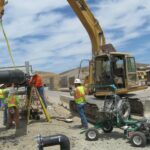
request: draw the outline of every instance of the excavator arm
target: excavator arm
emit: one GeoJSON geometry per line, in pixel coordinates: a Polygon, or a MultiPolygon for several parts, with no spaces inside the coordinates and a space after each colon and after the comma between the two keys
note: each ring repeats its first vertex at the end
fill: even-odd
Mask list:
{"type": "Polygon", "coordinates": [[[80,20],[87,31],[89,35],[92,45],[92,53],[93,57],[98,55],[102,53],[102,50],[101,48],[104,44],[105,46],[105,39],[103,31],[101,27],[96,19],[88,7],[85,1],[86,0],[67,0],[70,5],[80,20]]]}

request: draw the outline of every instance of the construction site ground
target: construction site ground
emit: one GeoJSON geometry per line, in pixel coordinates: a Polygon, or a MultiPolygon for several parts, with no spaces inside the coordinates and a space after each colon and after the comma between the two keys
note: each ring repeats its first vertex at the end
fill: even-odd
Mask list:
{"type": "MultiPolygon", "coordinates": [[[[36,150],[36,146],[37,144],[35,138],[35,137],[39,135],[46,136],[59,134],[63,134],[69,137],[71,145],[71,150],[125,150],[129,150],[142,149],[140,148],[136,148],[131,145],[128,139],[123,135],[123,131],[121,129],[115,128],[112,133],[106,134],[104,134],[101,130],[100,133],[100,137],[98,141],[89,141],[85,140],[85,134],[80,134],[81,130],[78,126],[79,124],[80,126],[80,120],[77,116],[73,118],[73,122],[72,123],[68,123],[54,119],[53,118],[51,123],[46,122],[44,115],[39,121],[31,120],[29,125],[27,127],[23,121],[22,120],[20,125],[21,125],[20,129],[17,130],[13,129],[6,130],[4,126],[3,125],[3,113],[4,112],[0,111],[0,150],[36,150]]],[[[47,91],[48,100],[50,104],[49,110],[48,110],[51,115],[57,117],[68,117],[71,113],[58,104],[60,104],[60,99],[59,97],[62,93],[63,92],[47,91]]],[[[55,150],[60,150],[59,146],[56,146],[52,147],[48,147],[44,149],[46,150],[50,149],[55,150]]],[[[144,150],[149,150],[150,148],[150,142],[149,142],[146,147],[142,148],[144,150]]],[[[94,125],[90,124],[90,128],[94,125]]]]}

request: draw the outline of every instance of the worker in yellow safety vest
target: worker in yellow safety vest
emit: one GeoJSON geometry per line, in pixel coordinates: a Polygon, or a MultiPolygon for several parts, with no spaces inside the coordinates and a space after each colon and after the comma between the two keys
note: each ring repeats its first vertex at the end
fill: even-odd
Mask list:
{"type": "Polygon", "coordinates": [[[5,99],[5,91],[7,90],[3,89],[0,89],[0,107],[2,107],[2,105],[5,99]]]}
{"type": "Polygon", "coordinates": [[[75,85],[74,98],[77,108],[81,121],[81,123],[83,128],[88,128],[88,124],[87,119],[85,115],[85,111],[86,99],[85,97],[86,91],[84,86],[82,86],[82,83],[80,79],[75,79],[74,84],[75,85]]]}
{"type": "Polygon", "coordinates": [[[13,120],[15,122],[16,128],[19,128],[19,99],[17,95],[16,96],[16,92],[13,88],[11,91],[10,89],[9,95],[7,100],[8,108],[9,117],[8,122],[8,127],[6,128],[10,128],[13,124],[13,120]]]}
{"type": "Polygon", "coordinates": [[[3,124],[6,125],[7,123],[8,116],[8,112],[6,111],[8,111],[7,106],[7,100],[6,99],[8,94],[8,90],[6,89],[0,89],[0,104],[3,109],[4,109],[3,118],[3,124]]]}

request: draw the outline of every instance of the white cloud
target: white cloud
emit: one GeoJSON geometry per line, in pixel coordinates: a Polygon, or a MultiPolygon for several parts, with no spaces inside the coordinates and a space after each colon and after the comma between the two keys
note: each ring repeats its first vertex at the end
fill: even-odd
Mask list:
{"type": "MultiPolygon", "coordinates": [[[[22,65],[25,61],[29,60],[32,65],[34,69],[44,70],[58,72],[78,66],[81,59],[84,58],[90,58],[91,54],[91,44],[88,35],[79,20],[76,16],[70,16],[70,9],[66,8],[66,12],[64,11],[54,11],[55,9],[60,10],[67,6],[70,7],[66,0],[25,0],[11,0],[6,7],[4,19],[4,27],[8,36],[13,52],[14,59],[17,65],[22,65]]],[[[98,19],[104,30],[107,41],[112,43],[117,47],[126,45],[129,41],[140,37],[145,35],[149,35],[150,27],[149,29],[150,16],[149,18],[150,10],[150,1],[146,0],[106,0],[98,1],[98,5],[92,4],[95,9],[94,10],[95,15],[98,19]],[[121,34],[122,33],[120,37],[115,35],[121,34]]],[[[0,66],[5,66],[11,64],[5,44],[4,39],[0,33],[0,40],[1,42],[0,47],[1,51],[0,62],[0,66]]],[[[142,53],[142,49],[139,49],[139,54],[142,53]]],[[[147,52],[146,47],[143,53],[147,52]]]]}
{"type": "MultiPolygon", "coordinates": [[[[111,41],[116,43],[116,45],[120,44],[120,41],[123,42],[140,36],[145,33],[143,32],[142,32],[140,28],[147,22],[150,21],[150,16],[149,18],[150,10],[150,2],[147,0],[108,0],[106,1],[102,0],[97,7],[96,15],[100,21],[102,25],[104,30],[107,31],[108,29],[112,30],[116,30],[116,35],[117,33],[117,29],[123,32],[123,36],[118,38],[119,39],[113,38],[112,40],[112,38],[108,40],[109,42],[111,41]]],[[[107,38],[107,33],[106,36],[107,38]]]]}
{"type": "Polygon", "coordinates": [[[52,10],[61,8],[67,5],[67,2],[64,0],[58,0],[60,1],[52,0],[25,0],[27,1],[21,0],[10,0],[6,10],[7,12],[8,13],[12,15],[7,17],[9,17],[14,19],[19,18],[25,16],[32,16],[37,14],[41,12],[44,13],[42,12],[50,11],[52,10]]]}

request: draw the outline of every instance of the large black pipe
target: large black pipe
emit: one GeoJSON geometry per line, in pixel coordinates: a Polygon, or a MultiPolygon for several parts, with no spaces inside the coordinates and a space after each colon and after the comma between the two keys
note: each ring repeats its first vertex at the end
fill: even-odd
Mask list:
{"type": "Polygon", "coordinates": [[[18,70],[1,70],[0,73],[0,84],[12,84],[10,83],[20,84],[24,83],[26,80],[26,76],[24,72],[20,70],[16,69],[18,70]]]}
{"type": "Polygon", "coordinates": [[[47,147],[56,145],[60,145],[60,149],[63,150],[70,150],[70,142],[67,136],[60,134],[61,135],[56,135],[52,136],[44,137],[39,136],[37,140],[38,145],[38,149],[41,150],[43,150],[44,147],[47,147]]]}

